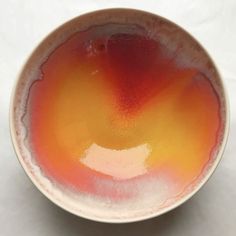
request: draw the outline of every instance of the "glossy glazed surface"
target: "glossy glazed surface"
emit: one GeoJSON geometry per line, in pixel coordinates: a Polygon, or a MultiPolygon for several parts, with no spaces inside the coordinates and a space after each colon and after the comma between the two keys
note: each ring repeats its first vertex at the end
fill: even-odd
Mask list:
{"type": "Polygon", "coordinates": [[[169,200],[178,198],[183,196],[187,188],[200,176],[212,157],[219,140],[219,130],[221,125],[220,106],[218,96],[207,76],[193,66],[189,67],[184,67],[179,64],[175,54],[170,52],[161,42],[149,36],[145,29],[136,25],[108,24],[93,27],[73,35],[51,53],[48,58],[41,66],[41,77],[33,83],[30,89],[27,110],[29,118],[29,136],[30,144],[36,162],[40,167],[42,171],[50,180],[76,192],[82,193],[100,199],[109,199],[115,202],[122,202],[139,199],[143,202],[154,194],[154,202],[161,208],[167,205],[169,200]]]}

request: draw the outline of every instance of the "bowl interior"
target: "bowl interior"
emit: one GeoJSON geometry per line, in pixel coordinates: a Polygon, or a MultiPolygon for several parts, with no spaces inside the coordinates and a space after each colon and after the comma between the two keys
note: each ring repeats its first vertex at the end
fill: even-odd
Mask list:
{"type": "Polygon", "coordinates": [[[11,131],[14,145],[19,159],[26,172],[37,187],[53,202],[72,213],[90,219],[108,222],[127,222],[140,220],[159,215],[176,207],[193,195],[207,180],[219,161],[225,144],[228,123],[225,95],[221,79],[210,57],[197,41],[177,25],[161,17],[142,11],[123,9],[109,9],[82,15],[66,23],[51,33],[36,49],[25,64],[16,86],[11,109],[11,131]]]}

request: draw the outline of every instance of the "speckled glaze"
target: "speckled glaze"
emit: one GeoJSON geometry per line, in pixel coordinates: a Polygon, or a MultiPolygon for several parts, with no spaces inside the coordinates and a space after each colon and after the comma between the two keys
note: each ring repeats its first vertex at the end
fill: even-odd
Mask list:
{"type": "Polygon", "coordinates": [[[82,15],[65,24],[53,32],[38,46],[25,65],[17,83],[12,100],[10,121],[12,138],[19,159],[26,172],[38,188],[52,201],[66,210],[77,215],[94,220],[108,222],[128,222],[140,220],[160,215],[178,206],[194,194],[207,180],[220,160],[226,141],[228,130],[228,108],[221,79],[210,57],[200,45],[186,32],[174,24],[158,16],[145,12],[126,9],[109,9],[82,15]]]}

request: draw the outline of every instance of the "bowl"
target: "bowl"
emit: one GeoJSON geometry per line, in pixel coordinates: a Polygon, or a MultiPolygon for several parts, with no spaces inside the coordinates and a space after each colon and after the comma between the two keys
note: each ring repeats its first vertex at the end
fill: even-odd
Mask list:
{"type": "Polygon", "coordinates": [[[105,9],[81,15],[62,25],[47,36],[34,51],[25,64],[19,76],[13,93],[10,111],[10,127],[13,144],[18,158],[26,173],[38,189],[51,201],[67,211],[79,216],[96,221],[117,223],[138,221],[161,215],[179,206],[196,193],[210,177],[220,160],[226,143],[229,123],[226,95],[222,80],[216,67],[206,50],[192,36],[179,26],[160,16],[134,9],[105,9]]]}

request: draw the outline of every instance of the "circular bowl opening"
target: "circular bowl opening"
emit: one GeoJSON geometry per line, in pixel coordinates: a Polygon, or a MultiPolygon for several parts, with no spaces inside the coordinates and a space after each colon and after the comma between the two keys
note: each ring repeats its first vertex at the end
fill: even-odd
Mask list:
{"type": "Polygon", "coordinates": [[[19,76],[13,95],[10,113],[10,125],[13,144],[20,162],[29,177],[41,192],[53,202],[64,209],[76,215],[93,220],[105,222],[133,222],[160,215],[182,204],[201,188],[215,169],[222,155],[228,132],[228,109],[224,87],[216,67],[210,57],[199,43],[179,26],[157,15],[133,9],[107,9],[82,15],[62,25],[42,41],[29,58],[19,76]]]}

